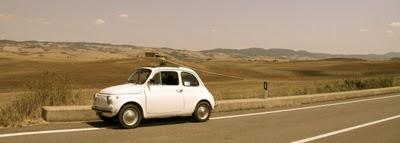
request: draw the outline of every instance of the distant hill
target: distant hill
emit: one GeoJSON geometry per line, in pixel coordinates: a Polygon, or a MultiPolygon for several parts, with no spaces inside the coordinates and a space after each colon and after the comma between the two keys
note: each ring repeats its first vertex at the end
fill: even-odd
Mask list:
{"type": "Polygon", "coordinates": [[[200,51],[203,53],[209,55],[217,54],[219,53],[230,54],[245,57],[264,57],[262,56],[271,57],[278,57],[292,59],[317,59],[328,58],[332,57],[328,54],[318,53],[312,53],[305,51],[298,51],[287,49],[273,49],[253,48],[250,48],[246,49],[216,49],[200,51]]]}
{"type": "Polygon", "coordinates": [[[113,59],[134,58],[139,58],[144,57],[146,52],[152,52],[167,58],[182,60],[259,60],[278,61],[301,60],[319,60],[324,59],[335,60],[352,59],[350,60],[359,59],[369,60],[374,59],[387,59],[400,58],[400,52],[392,52],[381,55],[374,54],[364,55],[338,55],[322,53],[314,53],[302,50],[298,51],[287,49],[269,49],[259,48],[237,49],[216,49],[199,51],[195,51],[169,48],[149,47],[144,47],[132,45],[117,45],[105,43],[81,42],[58,42],[36,41],[22,41],[0,40],[0,57],[5,58],[11,58],[29,60],[44,60],[77,61],[87,61],[113,59]]]}
{"type": "Polygon", "coordinates": [[[342,58],[355,59],[389,59],[397,57],[400,57],[400,52],[391,52],[386,54],[380,55],[375,54],[361,55],[337,55],[333,54],[317,53],[313,53],[302,50],[298,51],[287,49],[273,49],[253,48],[250,48],[246,49],[216,49],[200,51],[203,53],[210,56],[215,55],[221,54],[225,54],[234,55],[238,57],[278,57],[292,59],[338,59],[342,58]]]}
{"type": "Polygon", "coordinates": [[[387,58],[400,58],[400,52],[390,52],[386,54],[383,55],[387,58]]]}
{"type": "Polygon", "coordinates": [[[355,58],[329,58],[325,59],[321,59],[318,61],[364,61],[366,60],[355,58]]]}
{"type": "Polygon", "coordinates": [[[113,59],[134,58],[138,58],[145,57],[145,52],[151,52],[156,53],[161,56],[182,60],[185,59],[206,59],[210,57],[205,57],[200,52],[167,48],[163,48],[143,47],[131,45],[116,45],[104,43],[80,42],[57,42],[35,41],[22,41],[0,40],[0,57],[4,58],[8,58],[28,60],[36,60],[59,61],[85,61],[102,60],[113,59]]]}

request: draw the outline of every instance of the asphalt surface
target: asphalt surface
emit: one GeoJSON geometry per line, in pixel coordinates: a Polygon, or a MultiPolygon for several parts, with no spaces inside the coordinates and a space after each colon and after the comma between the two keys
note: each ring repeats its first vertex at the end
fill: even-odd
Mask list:
{"type": "Polygon", "coordinates": [[[291,107],[266,109],[219,113],[214,113],[212,119],[204,123],[197,123],[193,122],[188,118],[177,118],[146,120],[139,128],[133,129],[122,129],[115,123],[92,122],[88,123],[54,123],[43,125],[19,128],[14,128],[0,129],[0,142],[9,143],[13,142],[30,143],[40,142],[41,143],[51,142],[64,143],[101,142],[116,142],[120,143],[127,142],[172,142],[176,143],[197,142],[203,143],[218,142],[290,142],[299,141],[322,135],[323,137],[312,140],[309,142],[359,142],[366,143],[370,142],[383,143],[396,143],[400,142],[400,118],[394,117],[400,115],[400,95],[386,95],[373,97],[322,103],[291,107]],[[334,132],[360,125],[365,125],[364,127],[357,128],[335,134],[334,132]],[[364,124],[384,119],[391,118],[391,119],[369,125],[364,124]],[[32,134],[18,136],[14,133],[28,133],[32,134]],[[74,132],[65,132],[65,129],[72,129],[74,132]],[[89,129],[82,131],[77,131],[74,129],[89,129]],[[36,131],[45,131],[46,133],[40,134],[36,131]],[[46,131],[58,131],[55,133],[49,133],[46,131]],[[3,135],[11,135],[6,137],[3,135]]]}

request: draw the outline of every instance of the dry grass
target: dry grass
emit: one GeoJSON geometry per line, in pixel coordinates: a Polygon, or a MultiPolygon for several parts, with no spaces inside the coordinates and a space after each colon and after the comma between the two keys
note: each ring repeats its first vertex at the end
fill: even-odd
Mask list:
{"type": "Polygon", "coordinates": [[[263,81],[247,80],[235,80],[237,81],[217,82],[206,83],[206,85],[209,90],[214,96],[215,99],[218,100],[237,99],[250,98],[261,98],[264,96],[263,81]]]}
{"type": "MultiPolygon", "coordinates": [[[[257,61],[189,61],[180,61],[180,62],[203,70],[242,77],[246,80],[239,80],[221,76],[199,72],[201,77],[209,89],[218,100],[227,99],[250,98],[259,98],[264,96],[264,92],[262,84],[264,80],[270,83],[269,97],[296,95],[296,90],[311,89],[315,89],[319,87],[335,83],[347,78],[358,77],[362,79],[371,77],[400,77],[400,61],[347,61],[341,60],[319,61],[303,61],[276,63],[257,61]]],[[[160,60],[152,58],[145,58],[82,62],[55,62],[33,61],[24,61],[4,58],[0,60],[0,71],[0,99],[5,99],[0,101],[0,106],[17,98],[7,96],[13,96],[25,90],[23,86],[26,81],[33,81],[40,80],[40,74],[45,70],[51,70],[72,80],[77,90],[81,90],[81,94],[85,103],[89,104],[93,93],[103,88],[114,85],[124,83],[131,72],[136,68],[141,66],[156,65],[160,65],[160,60]],[[85,90],[83,89],[94,89],[92,90],[85,90]]]]}
{"type": "Polygon", "coordinates": [[[28,122],[28,123],[40,118],[41,114],[41,107],[49,105],[51,106],[56,105],[67,105],[80,104],[82,100],[81,101],[79,90],[78,92],[73,90],[73,86],[70,80],[66,79],[65,78],[54,73],[44,72],[39,78],[40,80],[26,82],[25,86],[26,88],[26,92],[19,96],[14,101],[9,104],[0,107],[0,126],[18,126],[28,122]]]}
{"type": "Polygon", "coordinates": [[[400,80],[399,78],[391,77],[370,77],[364,78],[355,77],[351,78],[348,78],[340,80],[322,83],[315,85],[309,85],[301,88],[295,87],[297,88],[291,88],[288,95],[296,95],[315,94],[321,93],[338,92],[356,90],[370,89],[377,88],[382,88],[396,86],[400,86],[400,80]]]}
{"type": "MultiPolygon", "coordinates": [[[[328,79],[318,80],[268,80],[269,86],[268,97],[288,96],[309,94],[313,94],[346,91],[367,89],[378,88],[390,87],[395,86],[400,86],[400,77],[386,76],[379,76],[375,77],[366,77],[362,78],[356,77],[341,79],[334,79],[326,80],[328,79]]],[[[219,82],[214,82],[207,84],[208,89],[211,91],[217,100],[233,99],[254,98],[263,98],[265,93],[263,86],[263,81],[251,80],[237,80],[239,81],[219,82]]]]}
{"type": "MultiPolygon", "coordinates": [[[[182,61],[192,66],[203,70],[242,77],[245,79],[241,80],[216,75],[198,72],[208,88],[213,94],[217,100],[251,98],[260,98],[264,97],[263,81],[269,81],[269,97],[285,96],[353,90],[394,86],[400,86],[400,61],[310,61],[279,63],[236,61],[211,61],[207,62],[201,61],[182,61]]],[[[24,61],[0,58],[0,72],[0,126],[15,126],[34,123],[39,121],[40,113],[40,107],[46,105],[90,104],[92,99],[92,95],[105,87],[114,85],[124,83],[131,72],[136,68],[143,66],[166,64],[157,59],[150,58],[128,59],[87,62],[63,62],[24,61]],[[58,74],[49,73],[44,73],[45,70],[52,70],[58,74]]]]}
{"type": "Polygon", "coordinates": [[[24,61],[9,59],[0,59],[0,92],[17,92],[23,90],[23,84],[27,81],[32,81],[39,80],[40,74],[48,70],[53,71],[74,81],[76,87],[83,88],[103,88],[115,84],[125,82],[133,70],[141,66],[154,66],[159,65],[159,59],[143,58],[141,59],[111,60],[104,61],[84,62],[55,62],[33,61],[24,61]]]}

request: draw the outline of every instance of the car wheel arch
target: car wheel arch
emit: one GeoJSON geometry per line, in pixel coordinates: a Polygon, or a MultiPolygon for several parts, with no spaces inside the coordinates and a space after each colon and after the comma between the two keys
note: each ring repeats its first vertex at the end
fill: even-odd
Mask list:
{"type": "Polygon", "coordinates": [[[120,109],[126,105],[130,105],[128,104],[133,105],[134,105],[138,107],[141,111],[143,117],[144,111],[142,105],[141,106],[138,102],[132,101],[130,101],[125,103],[121,106],[120,107],[118,110],[119,110],[118,113],[120,112],[120,109]]]}
{"type": "Polygon", "coordinates": [[[211,103],[206,99],[200,99],[202,100],[198,101],[195,107],[195,108],[200,104],[198,103],[205,102],[209,105],[211,109],[213,109],[211,103]]]}

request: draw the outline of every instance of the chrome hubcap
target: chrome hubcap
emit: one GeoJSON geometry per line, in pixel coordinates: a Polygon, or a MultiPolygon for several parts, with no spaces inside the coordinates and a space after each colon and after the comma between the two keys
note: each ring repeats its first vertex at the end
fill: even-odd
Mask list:
{"type": "Polygon", "coordinates": [[[199,107],[197,111],[197,114],[198,118],[203,120],[207,118],[209,114],[209,112],[208,108],[203,105],[199,107]]]}
{"type": "Polygon", "coordinates": [[[123,114],[123,120],[125,124],[130,125],[134,125],[138,120],[138,115],[137,111],[130,109],[126,110],[123,114]]]}

